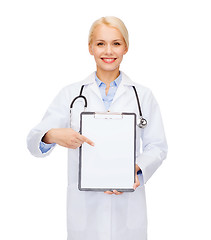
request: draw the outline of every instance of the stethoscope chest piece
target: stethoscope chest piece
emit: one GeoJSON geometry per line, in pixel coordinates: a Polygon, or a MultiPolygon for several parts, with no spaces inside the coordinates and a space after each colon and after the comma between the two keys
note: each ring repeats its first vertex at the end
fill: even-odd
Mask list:
{"type": "Polygon", "coordinates": [[[147,120],[145,119],[146,118],[140,117],[137,122],[137,126],[143,129],[144,128],[147,126],[147,120]]]}

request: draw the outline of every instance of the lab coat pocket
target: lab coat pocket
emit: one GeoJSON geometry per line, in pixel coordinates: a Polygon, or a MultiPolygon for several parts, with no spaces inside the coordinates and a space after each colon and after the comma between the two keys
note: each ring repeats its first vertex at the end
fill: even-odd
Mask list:
{"type": "Polygon", "coordinates": [[[81,191],[80,191],[73,186],[69,186],[68,188],[67,197],[67,227],[69,232],[70,230],[77,231],[82,231],[85,229],[87,221],[86,217],[87,213],[86,215],[85,195],[85,192],[81,191]]]}
{"type": "Polygon", "coordinates": [[[127,213],[127,227],[130,229],[146,229],[147,225],[147,221],[146,204],[145,193],[145,189],[144,185],[143,185],[140,180],[141,185],[133,192],[132,191],[129,195],[127,213]]]}

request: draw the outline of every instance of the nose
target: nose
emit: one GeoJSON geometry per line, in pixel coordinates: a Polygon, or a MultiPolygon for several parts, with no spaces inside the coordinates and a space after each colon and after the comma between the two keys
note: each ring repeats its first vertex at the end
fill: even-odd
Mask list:
{"type": "Polygon", "coordinates": [[[112,53],[112,47],[109,43],[106,47],[106,54],[111,55],[112,53]]]}

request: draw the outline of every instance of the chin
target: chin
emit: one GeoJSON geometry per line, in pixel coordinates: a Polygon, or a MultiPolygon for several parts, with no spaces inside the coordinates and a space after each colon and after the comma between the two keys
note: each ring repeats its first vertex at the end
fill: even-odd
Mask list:
{"type": "Polygon", "coordinates": [[[114,71],[120,67],[120,65],[115,65],[117,66],[105,66],[101,67],[99,66],[97,67],[103,71],[107,71],[110,72],[114,71]]]}

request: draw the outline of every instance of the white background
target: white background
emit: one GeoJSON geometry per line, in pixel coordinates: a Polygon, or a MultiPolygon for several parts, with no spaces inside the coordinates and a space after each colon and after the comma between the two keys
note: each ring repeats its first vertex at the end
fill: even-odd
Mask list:
{"type": "Polygon", "coordinates": [[[210,1],[180,0],[174,1],[164,0],[132,1],[114,0],[101,1],[93,0],[89,1],[21,0],[17,1],[3,0],[0,4],[0,106],[1,115],[0,120],[1,147],[0,168],[0,239],[7,240],[18,239],[27,240],[66,239],[66,215],[67,155],[66,149],[58,146],[51,155],[44,159],[35,159],[26,149],[26,137],[31,128],[39,122],[51,101],[61,88],[70,83],[81,80],[95,70],[94,58],[88,54],[87,39],[89,29],[94,20],[102,16],[114,15],[124,20],[130,35],[130,48],[122,63],[121,69],[135,81],[151,88],[160,105],[170,152],[167,159],[146,185],[148,212],[148,239],[177,240],[197,239],[210,240],[211,204],[210,190],[211,178],[210,136],[211,132],[210,96],[211,64],[211,14],[210,1]]]}

